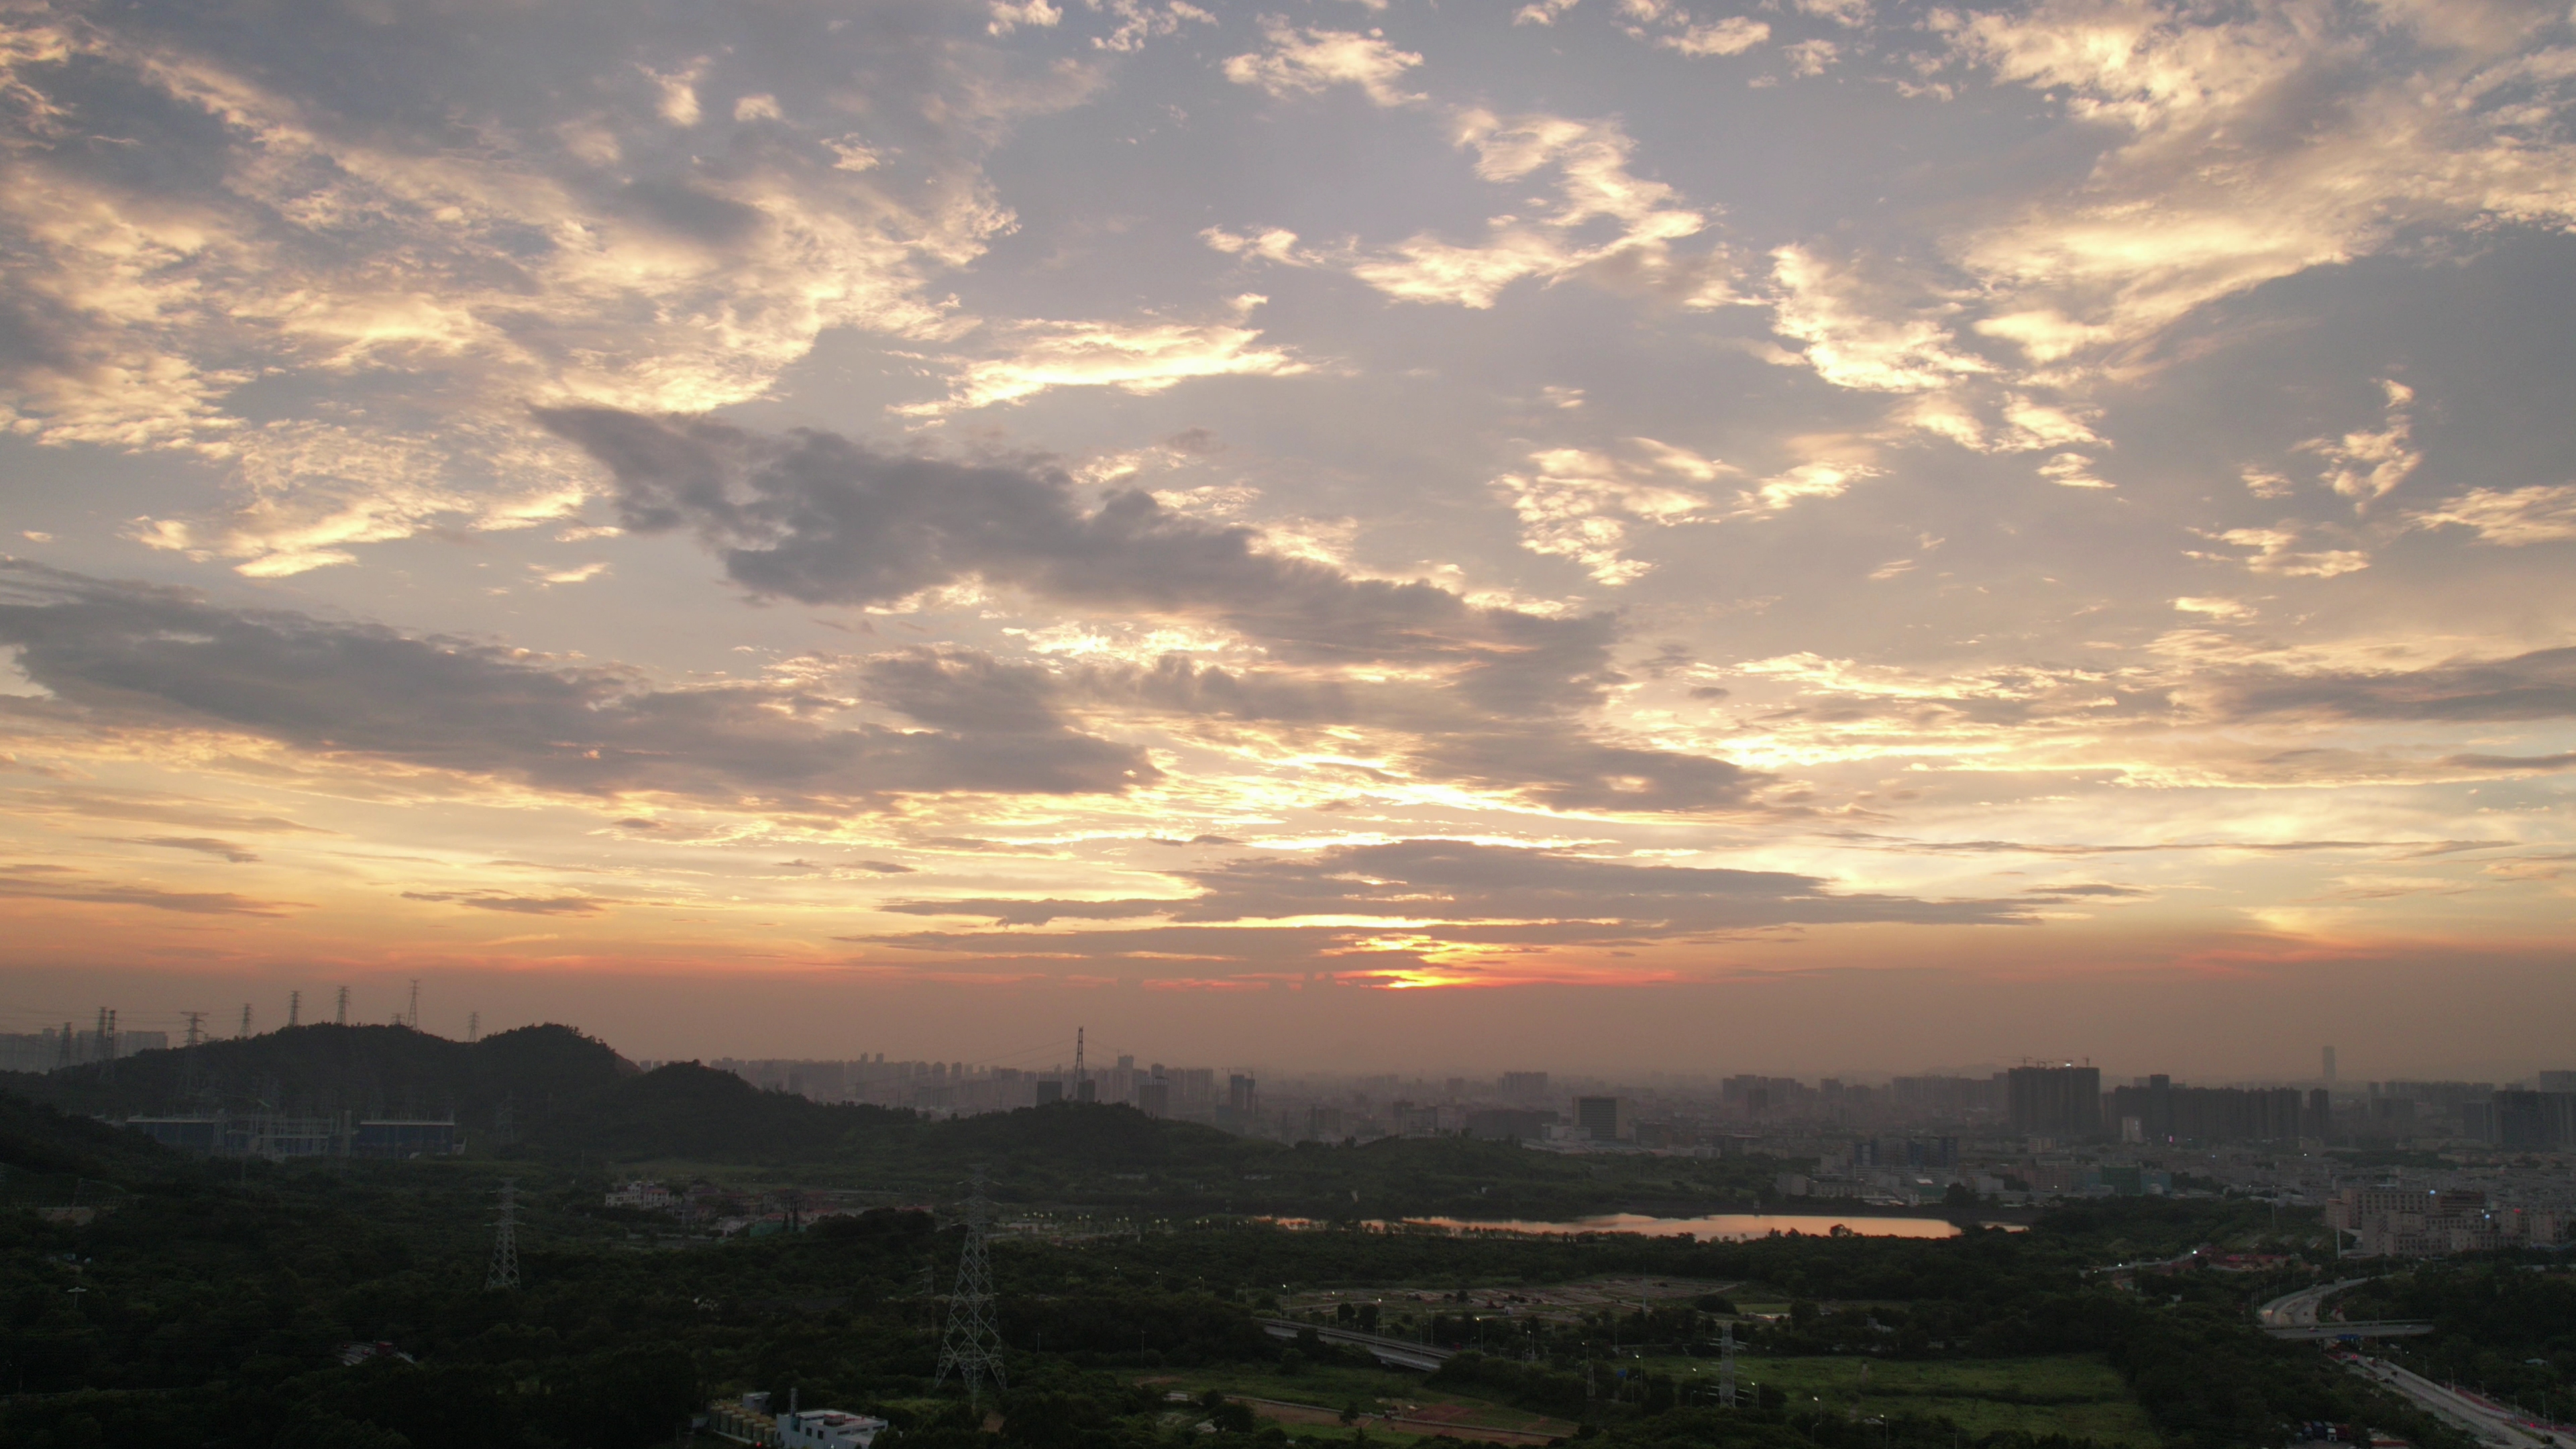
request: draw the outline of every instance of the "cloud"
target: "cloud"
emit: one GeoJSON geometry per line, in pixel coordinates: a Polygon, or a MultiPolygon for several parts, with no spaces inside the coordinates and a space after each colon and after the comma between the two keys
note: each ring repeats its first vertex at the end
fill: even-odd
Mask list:
{"type": "Polygon", "coordinates": [[[997,36],[1009,35],[1018,27],[1052,28],[1061,21],[1064,12],[1047,0],[1027,0],[1023,3],[1015,3],[1011,0],[989,0],[987,33],[997,36]]]}
{"type": "Polygon", "coordinates": [[[174,892],[150,886],[91,882],[84,873],[53,866],[16,864],[0,866],[0,899],[31,899],[140,908],[192,915],[226,915],[270,918],[286,915],[303,903],[259,900],[228,892],[174,892]]]}
{"type": "Polygon", "coordinates": [[[1994,299],[1982,331],[2019,342],[2034,363],[2102,354],[2147,338],[2198,307],[2280,277],[2378,252],[2415,228],[2496,222],[2561,225],[2576,211],[2576,152],[2533,103],[2564,69],[2562,54],[2536,10],[2499,26],[2446,26],[2429,6],[2402,12],[2293,4],[2220,11],[2140,0],[2044,0],[2007,10],[1935,12],[1931,23],[1949,42],[1949,59],[2051,97],[2110,143],[2078,186],[2029,200],[2015,216],[1966,235],[1955,254],[1994,299]]]}
{"type": "Polygon", "coordinates": [[[1028,321],[998,329],[1009,350],[1003,355],[960,364],[948,399],[903,408],[908,413],[930,415],[1020,401],[1051,389],[1065,387],[1109,387],[1140,396],[1159,393],[1187,380],[1224,376],[1294,376],[1312,371],[1311,365],[1279,347],[1261,345],[1262,333],[1240,322],[1265,299],[1247,295],[1235,300],[1236,321],[1228,323],[1145,322],[1132,324],[1068,321],[1028,321]]]}
{"type": "Polygon", "coordinates": [[[439,892],[404,891],[403,899],[437,903],[451,903],[474,909],[513,914],[586,916],[600,914],[605,904],[593,898],[579,896],[533,897],[492,890],[439,892]]]}
{"type": "Polygon", "coordinates": [[[2212,561],[2239,562],[2254,573],[2292,577],[2331,578],[2369,568],[2372,556],[2364,549],[2300,549],[2304,530],[2294,521],[2286,520],[2272,528],[2238,528],[2203,534],[2215,541],[2252,552],[2243,559],[2214,553],[2192,553],[2193,557],[2212,561]]]}
{"type": "Polygon", "coordinates": [[[1477,151],[1476,176],[1491,184],[1516,184],[1543,173],[1554,172],[1556,204],[1535,216],[1503,215],[1489,219],[1481,241],[1459,244],[1426,232],[1390,246],[1301,249],[1293,232],[1275,228],[1251,236],[1211,228],[1201,234],[1217,250],[1286,264],[1339,269],[1398,301],[1488,309],[1515,283],[1530,279],[1549,285],[1575,276],[1615,292],[1653,297],[1690,311],[1734,304],[1733,267],[1722,250],[1676,255],[1671,243],[1703,231],[1707,217],[1678,204],[1679,194],[1666,183],[1637,176],[1628,169],[1635,144],[1616,120],[1584,121],[1539,113],[1506,118],[1471,108],[1456,115],[1454,134],[1458,144],[1477,151]]]}
{"type": "MultiPolygon", "coordinates": [[[[1179,514],[1144,492],[1115,492],[1093,509],[1078,503],[1069,477],[1049,467],[885,457],[820,431],[772,439],[716,422],[586,410],[545,413],[546,424],[581,444],[615,474],[624,525],[638,533],[689,529],[722,558],[730,578],[756,593],[816,604],[883,606],[966,582],[1089,613],[1191,620],[1225,628],[1260,650],[1272,667],[1252,676],[1181,660],[1077,673],[1063,687],[1095,705],[1318,723],[1341,718],[1395,732],[1386,753],[1443,778],[1522,793],[1545,808],[1662,812],[1744,807],[1764,777],[1717,760],[1595,737],[1580,718],[1607,699],[1616,621],[1608,614],[1554,616],[1474,603],[1431,583],[1357,577],[1334,565],[1273,550],[1259,529],[1179,514]]],[[[893,703],[920,711],[891,664],[871,676],[893,703]]]]}
{"type": "Polygon", "coordinates": [[[2561,718],[2576,715],[2576,648],[2556,648],[2502,658],[2459,660],[2412,670],[2369,671],[2349,670],[2248,670],[2211,687],[2205,706],[2222,717],[2237,718],[2274,714],[2308,714],[2366,720],[2491,721],[2561,718]]]}
{"type": "Polygon", "coordinates": [[[354,547],[452,524],[499,530],[565,514],[580,502],[578,461],[520,426],[527,400],[704,409],[753,398],[832,327],[927,341],[953,335],[961,321],[929,285],[1012,225],[979,167],[1004,121],[1087,93],[1082,69],[1054,70],[943,34],[899,0],[853,26],[811,9],[643,17],[599,0],[557,6],[407,10],[400,25],[373,25],[354,7],[313,7],[285,31],[243,30],[193,7],[8,7],[0,21],[0,272],[0,428],[48,443],[185,451],[231,474],[232,502],[208,514],[146,519],[136,536],[272,577],[351,560],[354,547]],[[870,137],[849,136],[848,94],[870,95],[870,137]],[[564,36],[615,33],[623,66],[564,36]]]}
{"type": "Polygon", "coordinates": [[[18,814],[135,821],[204,830],[221,830],[266,834],[331,834],[335,833],[270,814],[248,813],[236,803],[156,792],[115,791],[86,788],[53,788],[11,791],[11,809],[18,814]]]}
{"type": "Polygon", "coordinates": [[[581,445],[615,474],[623,524],[637,533],[689,528],[722,557],[728,576],[755,592],[811,603],[881,605],[969,579],[1091,609],[1213,620],[1289,658],[1316,663],[1398,662],[1454,672],[1466,689],[1524,705],[1589,703],[1612,636],[1607,615],[1562,619],[1476,605],[1430,583],[1357,578],[1332,565],[1269,551],[1258,529],[1180,515],[1143,492],[1118,492],[1088,512],[1077,502],[1070,479],[1054,468],[880,456],[828,432],[768,438],[711,420],[659,419],[590,408],[543,413],[543,422],[581,445]]]}
{"type": "Polygon", "coordinates": [[[1692,57],[1741,55],[1770,39],[1770,28],[1767,23],[1739,15],[1704,24],[1692,24],[1680,32],[1657,37],[1656,45],[1692,57]]]}
{"type": "Polygon", "coordinates": [[[1705,23],[1697,21],[1687,10],[1669,0],[1621,0],[1619,7],[1623,29],[1633,38],[1692,57],[1739,55],[1765,42],[1771,34],[1769,24],[1743,16],[1732,16],[1705,23]]]}
{"type": "MultiPolygon", "coordinates": [[[[1985,900],[1937,901],[1870,893],[1838,893],[1820,877],[1780,872],[1648,865],[1592,858],[1568,849],[1512,847],[1450,840],[1419,839],[1250,858],[1204,869],[1166,872],[1196,888],[1191,897],[1101,900],[922,900],[890,903],[884,909],[916,915],[982,917],[1000,924],[1036,926],[1058,919],[1109,920],[1155,916],[1183,926],[1359,917],[1439,928],[1504,928],[1512,940],[1653,939],[1791,925],[1901,921],[1920,924],[2006,924],[2027,919],[2020,904],[1985,900]]],[[[1473,935],[1441,929],[1443,939],[1473,939],[1473,935]]]]}
{"type": "Polygon", "coordinates": [[[1826,499],[1842,496],[1853,482],[1880,475],[1884,470],[1865,463],[1847,461],[1805,461],[1763,480],[1752,496],[1760,511],[1779,512],[1807,499],[1826,499]]]}
{"type": "Polygon", "coordinates": [[[1217,23],[1214,14],[1185,0],[1167,0],[1159,7],[1146,0],[1085,0],[1087,7],[1096,13],[1105,11],[1120,21],[1109,35],[1094,37],[1091,43],[1095,49],[1119,53],[1141,50],[1146,40],[1176,33],[1184,23],[1217,23]]]}
{"type": "Polygon", "coordinates": [[[232,863],[253,863],[262,860],[258,854],[236,843],[208,837],[151,836],[115,838],[111,843],[133,844],[180,850],[217,857],[232,863]]]}
{"type": "Polygon", "coordinates": [[[2363,506],[2391,491],[2420,465],[2423,455],[2413,447],[2409,406],[2414,396],[2412,389],[2394,381],[2382,380],[2387,412],[2380,430],[2356,430],[2337,437],[2313,439],[2299,446],[2326,459],[2327,469],[2323,481],[2337,493],[2363,506]]]}
{"type": "Polygon", "coordinates": [[[1421,54],[1396,49],[1384,39],[1383,31],[1355,32],[1310,28],[1301,30],[1278,18],[1263,21],[1264,50],[1232,57],[1223,63],[1224,74],[1235,83],[1260,88],[1277,98],[1318,94],[1337,85],[1357,85],[1377,106],[1392,107],[1424,99],[1397,88],[1407,71],[1422,64],[1421,54]]]}
{"type": "Polygon", "coordinates": [[[1838,262],[1807,246],[1789,244],[1772,252],[1773,328],[1778,334],[1806,345],[1799,359],[1837,387],[1883,392],[1924,392],[1995,369],[1984,359],[1955,349],[1946,319],[1960,310],[1955,302],[1906,300],[1897,284],[1852,263],[1838,262]]]}
{"type": "Polygon", "coordinates": [[[2576,540],[2576,484],[2531,485],[2513,490],[2475,489],[2442,502],[2434,508],[2406,515],[2406,522],[2416,528],[2462,527],[2474,531],[2477,542],[2509,547],[2576,540]]]}
{"type": "Polygon", "coordinates": [[[1500,475],[1493,485],[1509,499],[1521,524],[1522,546],[1531,552],[1573,560],[1602,584],[1626,584],[1650,571],[1653,565],[1627,557],[1623,551],[1636,528],[1670,526],[1690,519],[1708,506],[1709,498],[1688,486],[1738,471],[1730,466],[1642,437],[1617,450],[1549,449],[1530,454],[1531,473],[1500,475]]]}
{"type": "Polygon", "coordinates": [[[869,703],[771,683],[660,690],[631,670],[543,662],[498,645],[404,635],[378,626],[329,622],[283,611],[225,609],[173,591],[109,584],[24,564],[0,565],[0,639],[19,646],[22,667],[78,718],[100,729],[226,728],[310,753],[516,782],[537,789],[582,796],[665,795],[718,804],[789,804],[816,809],[874,808],[907,793],[1117,793],[1158,777],[1141,751],[1082,733],[1030,701],[1032,672],[957,652],[888,655],[859,664],[858,683],[882,707],[933,727],[924,730],[849,719],[869,703]]]}

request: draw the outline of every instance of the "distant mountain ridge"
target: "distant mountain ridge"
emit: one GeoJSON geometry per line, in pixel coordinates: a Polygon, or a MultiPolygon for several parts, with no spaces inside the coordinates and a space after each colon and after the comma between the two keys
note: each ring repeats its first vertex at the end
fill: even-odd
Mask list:
{"type": "Polygon", "coordinates": [[[469,1128],[493,1129],[506,1116],[522,1127],[609,1093],[639,1070],[603,1042],[563,1025],[530,1026],[463,1043],[400,1026],[316,1024],[162,1050],[42,1074],[0,1074],[0,1083],[14,1093],[81,1114],[107,1117],[267,1110],[296,1116],[453,1117],[469,1128]]]}

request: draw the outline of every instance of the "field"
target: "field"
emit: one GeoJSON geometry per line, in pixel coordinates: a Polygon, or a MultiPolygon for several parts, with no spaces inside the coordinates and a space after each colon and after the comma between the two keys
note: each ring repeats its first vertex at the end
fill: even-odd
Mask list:
{"type": "MultiPolygon", "coordinates": [[[[2094,1355],[2069,1355],[2007,1359],[1899,1361],[1839,1356],[1771,1359],[1738,1357],[1739,1387],[1770,1386],[1789,1394],[1793,1403],[1807,1401],[1869,1417],[1883,1414],[1949,1418],[1971,1437],[2007,1429],[2040,1436],[2052,1433],[2150,1449],[2160,1441],[2113,1368],[2094,1355]]],[[[1714,1385],[1717,1366],[1704,1359],[1653,1359],[1646,1366],[1684,1381],[1714,1385]]]]}
{"type": "Polygon", "coordinates": [[[1446,1432],[1468,1439],[1508,1436],[1533,1442],[1573,1434],[1576,1425],[1472,1397],[1429,1388],[1420,1375],[1379,1368],[1315,1365],[1290,1373],[1230,1366],[1158,1374],[1138,1382],[1194,1396],[1212,1388],[1251,1402],[1261,1416],[1278,1421],[1295,1438],[1347,1439],[1354,1432],[1338,1422],[1341,1409],[1355,1406],[1364,1415],[1385,1415],[1364,1420],[1369,1438],[1430,1437],[1446,1432]],[[1323,1414],[1299,1414],[1288,1405],[1308,1405],[1331,1411],[1323,1414]]]}

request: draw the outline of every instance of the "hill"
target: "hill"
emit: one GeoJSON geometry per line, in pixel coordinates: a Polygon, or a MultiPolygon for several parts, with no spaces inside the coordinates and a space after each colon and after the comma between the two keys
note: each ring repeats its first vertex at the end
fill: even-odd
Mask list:
{"type": "Polygon", "coordinates": [[[212,1110],[271,1110],[297,1115],[454,1116],[470,1128],[492,1128],[505,1106],[521,1128],[611,1092],[638,1071],[604,1043],[559,1024],[520,1028],[467,1044],[398,1026],[318,1024],[164,1050],[34,1076],[12,1073],[7,1090],[77,1113],[105,1117],[212,1110]]]}

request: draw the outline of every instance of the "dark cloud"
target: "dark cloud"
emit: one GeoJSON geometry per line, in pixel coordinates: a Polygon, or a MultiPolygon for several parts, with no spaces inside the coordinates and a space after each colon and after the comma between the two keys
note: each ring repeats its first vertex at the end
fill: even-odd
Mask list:
{"type": "Polygon", "coordinates": [[[756,592],[810,603],[882,604],[970,577],[1086,607],[1211,618],[1298,661],[1446,666],[1466,695],[1497,711],[1565,710],[1595,703],[1609,675],[1615,621],[1605,613],[1559,619],[1472,603],[1431,583],[1359,579],[1323,563],[1264,552],[1259,531],[1176,514],[1142,491],[1123,491],[1086,510],[1066,474],[1051,468],[879,455],[832,433],[808,430],[773,439],[704,418],[653,418],[605,408],[539,410],[543,424],[588,451],[615,476],[622,524],[639,533],[692,529],[719,555],[730,578],[756,592]]]}
{"type": "Polygon", "coordinates": [[[539,788],[594,795],[652,791],[719,802],[860,805],[907,793],[968,792],[1063,794],[1117,792],[1157,775],[1140,750],[1077,732],[1036,703],[1043,674],[948,653],[875,661],[867,672],[888,691],[887,705],[935,727],[921,730],[832,722],[840,703],[767,684],[663,691],[627,670],[539,663],[505,648],[281,612],[222,609],[176,591],[108,584],[19,563],[0,564],[0,641],[18,646],[22,671],[98,723],[210,724],[259,734],[321,755],[344,754],[519,781],[539,788]]]}
{"type": "Polygon", "coordinates": [[[402,898],[437,903],[449,903],[476,909],[513,914],[586,916],[599,914],[607,904],[594,898],[578,896],[533,897],[495,891],[425,892],[405,891],[402,898]]]}
{"type": "Polygon", "coordinates": [[[2250,675],[2228,681],[2219,688],[2212,707],[2229,718],[2307,712],[2353,719],[2429,721],[2487,721],[2559,718],[2576,715],[2576,647],[2531,652],[2500,660],[2449,663],[2412,671],[2250,675]]]}
{"type": "Polygon", "coordinates": [[[28,898],[77,903],[140,907],[184,914],[278,917],[300,907],[302,903],[257,900],[229,892],[174,892],[147,886],[87,882],[79,872],[60,867],[29,865],[0,866],[0,898],[28,898]]]}
{"type": "Polygon", "coordinates": [[[235,843],[213,838],[195,837],[152,836],[111,838],[110,843],[135,844],[187,851],[219,857],[233,863],[252,863],[262,859],[259,855],[235,843]]]}
{"type": "MultiPolygon", "coordinates": [[[[1204,869],[1171,872],[1197,886],[1202,894],[1183,899],[908,901],[885,907],[904,914],[982,917],[1003,925],[1043,925],[1054,919],[1111,920],[1163,915],[1180,924],[1208,924],[1314,916],[1357,916],[1462,923],[1471,933],[1479,922],[1556,923],[1561,938],[1596,940],[1608,935],[1655,937],[1772,926],[1854,922],[1993,924],[2023,921],[2022,905],[1993,901],[1934,901],[1870,893],[1836,894],[1822,878],[1791,873],[1645,865],[1589,858],[1565,850],[1505,847],[1444,840],[1412,840],[1251,858],[1204,869]]],[[[1495,939],[1546,939],[1524,923],[1500,928],[1495,939]]],[[[1475,938],[1444,925],[1442,935],[1475,938]]]]}
{"type": "Polygon", "coordinates": [[[154,792],[124,792],[70,788],[15,791],[10,794],[11,809],[22,814],[68,815],[101,819],[126,820],[193,828],[284,834],[336,834],[274,815],[246,814],[218,802],[154,792]]]}
{"type": "MultiPolygon", "coordinates": [[[[1327,564],[1265,552],[1259,531],[1176,514],[1143,492],[1122,492],[1086,508],[1066,475],[1048,466],[887,457],[823,431],[766,438],[719,422],[590,408],[540,411],[544,424],[587,450],[614,474],[623,524],[639,532],[691,529],[722,558],[728,576],[753,592],[811,603],[882,604],[965,579],[1022,589],[1067,606],[1208,619],[1258,642],[1289,670],[1237,671],[1173,656],[1146,667],[1094,665],[1059,681],[1064,697],[1111,710],[1302,725],[1361,724],[1408,733],[1407,765],[1433,777],[1512,792],[1556,809],[1691,812],[1743,808],[1764,778],[1720,760],[1598,742],[1573,717],[1604,699],[1617,627],[1611,614],[1556,617],[1476,604],[1433,584],[1357,578],[1327,564]],[[1330,677],[1331,667],[1390,664],[1421,671],[1434,683],[1367,686],[1330,677]]],[[[948,699],[966,700],[979,715],[1048,708],[1036,681],[926,656],[880,668],[874,681],[916,717],[937,724],[948,699]]]]}
{"type": "Polygon", "coordinates": [[[2390,851],[2405,855],[2437,855],[2511,844],[2501,840],[2398,840],[2218,841],[2202,840],[2120,844],[2010,841],[1997,839],[1940,840],[1836,831],[1831,838],[1862,847],[1908,854],[2025,854],[2071,858],[2170,851],[2206,851],[2281,854],[2333,851],[2390,851]]]}
{"type": "Polygon", "coordinates": [[[2447,757],[2441,763],[2456,768],[2504,773],[2534,773],[2555,772],[2576,769],[2576,752],[2538,756],[2503,756],[2479,754],[2469,754],[2447,757]]]}

